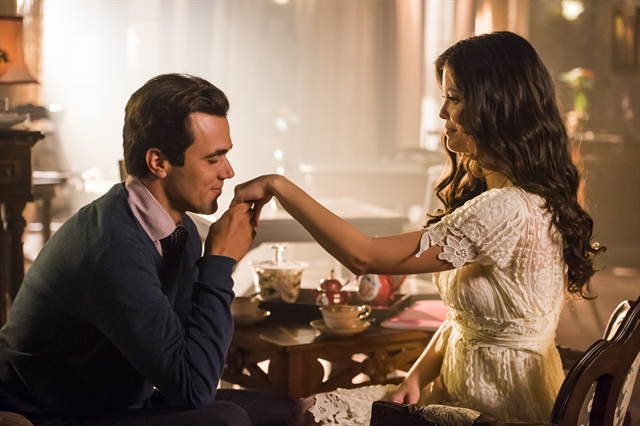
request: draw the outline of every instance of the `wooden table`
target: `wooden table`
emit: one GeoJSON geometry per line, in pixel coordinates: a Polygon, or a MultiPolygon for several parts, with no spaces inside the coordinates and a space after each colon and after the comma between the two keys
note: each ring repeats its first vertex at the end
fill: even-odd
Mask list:
{"type": "Polygon", "coordinates": [[[0,203],[2,207],[2,225],[0,229],[0,255],[1,259],[0,276],[0,326],[5,323],[9,307],[21,284],[24,276],[24,259],[22,237],[26,222],[22,215],[26,202],[33,201],[32,186],[31,149],[36,142],[44,137],[42,133],[35,131],[0,129],[0,150],[2,154],[0,158],[0,203]]]}
{"type": "Polygon", "coordinates": [[[372,384],[399,383],[401,378],[393,374],[396,370],[407,371],[423,351],[434,332],[409,330],[385,329],[374,323],[361,334],[348,337],[337,337],[321,335],[308,324],[269,317],[261,323],[253,326],[237,326],[227,358],[227,366],[221,379],[248,388],[279,391],[288,394],[295,400],[320,392],[330,391],[339,387],[348,388],[372,384]],[[366,374],[370,379],[355,385],[351,380],[362,373],[366,374]],[[324,368],[319,359],[331,362],[331,373],[326,378],[324,368]],[[268,360],[268,367],[265,372],[258,364],[268,360]]]}

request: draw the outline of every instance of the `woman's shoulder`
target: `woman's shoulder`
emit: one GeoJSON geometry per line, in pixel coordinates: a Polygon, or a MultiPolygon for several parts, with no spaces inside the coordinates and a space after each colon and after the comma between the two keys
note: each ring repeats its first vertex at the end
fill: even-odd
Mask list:
{"type": "Polygon", "coordinates": [[[487,210],[495,212],[502,210],[506,212],[510,211],[516,213],[537,215],[546,211],[543,198],[536,194],[528,192],[521,188],[513,186],[502,188],[495,188],[488,190],[466,202],[461,208],[474,211],[478,211],[487,210]]]}
{"type": "Polygon", "coordinates": [[[499,214],[503,214],[509,211],[520,210],[523,206],[523,197],[519,188],[511,187],[507,188],[497,188],[488,190],[467,201],[461,206],[455,210],[448,216],[453,220],[459,217],[472,215],[473,216],[488,214],[494,215],[499,214]]]}
{"type": "Polygon", "coordinates": [[[477,234],[477,237],[481,237],[487,233],[495,232],[508,233],[518,233],[531,222],[545,222],[545,210],[542,198],[517,187],[508,187],[506,188],[497,188],[486,191],[470,200],[450,214],[442,218],[440,227],[455,228],[471,233],[477,234]]]}
{"type": "Polygon", "coordinates": [[[429,234],[431,239],[437,241],[449,232],[455,235],[463,235],[477,247],[483,255],[488,257],[501,268],[506,267],[512,260],[519,242],[529,229],[538,229],[537,223],[542,223],[540,211],[535,207],[541,201],[536,196],[516,187],[509,187],[489,190],[468,201],[449,215],[443,217],[441,221],[429,227],[429,234]]]}

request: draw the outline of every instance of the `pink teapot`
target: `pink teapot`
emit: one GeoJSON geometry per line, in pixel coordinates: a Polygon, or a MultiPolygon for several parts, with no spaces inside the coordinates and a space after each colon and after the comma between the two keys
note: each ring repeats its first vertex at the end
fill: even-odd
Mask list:
{"type": "Polygon", "coordinates": [[[334,277],[334,271],[332,268],[329,278],[321,280],[319,287],[315,290],[313,292],[315,303],[319,305],[335,305],[348,304],[350,297],[350,292],[341,290],[344,285],[342,282],[334,277]]]}

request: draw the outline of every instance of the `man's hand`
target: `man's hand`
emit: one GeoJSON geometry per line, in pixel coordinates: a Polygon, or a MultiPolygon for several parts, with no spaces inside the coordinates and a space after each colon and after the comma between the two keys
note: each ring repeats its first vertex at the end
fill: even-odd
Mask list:
{"type": "Polygon", "coordinates": [[[206,239],[204,248],[205,254],[217,255],[229,257],[235,259],[237,263],[245,256],[248,251],[255,236],[254,210],[251,207],[251,203],[246,202],[233,205],[215,222],[211,225],[206,239]]]}
{"type": "Polygon", "coordinates": [[[243,183],[236,186],[234,191],[235,195],[230,205],[233,206],[239,203],[249,202],[253,203],[254,217],[255,226],[259,226],[259,217],[262,209],[273,197],[273,193],[270,192],[269,188],[273,181],[279,177],[279,175],[264,175],[243,183]]]}

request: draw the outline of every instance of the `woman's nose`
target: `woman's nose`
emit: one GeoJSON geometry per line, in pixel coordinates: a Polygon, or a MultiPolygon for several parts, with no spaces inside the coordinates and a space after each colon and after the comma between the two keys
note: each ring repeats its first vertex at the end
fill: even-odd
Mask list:
{"type": "Polygon", "coordinates": [[[449,116],[446,110],[445,106],[444,102],[439,112],[439,117],[446,120],[449,116]]]}

